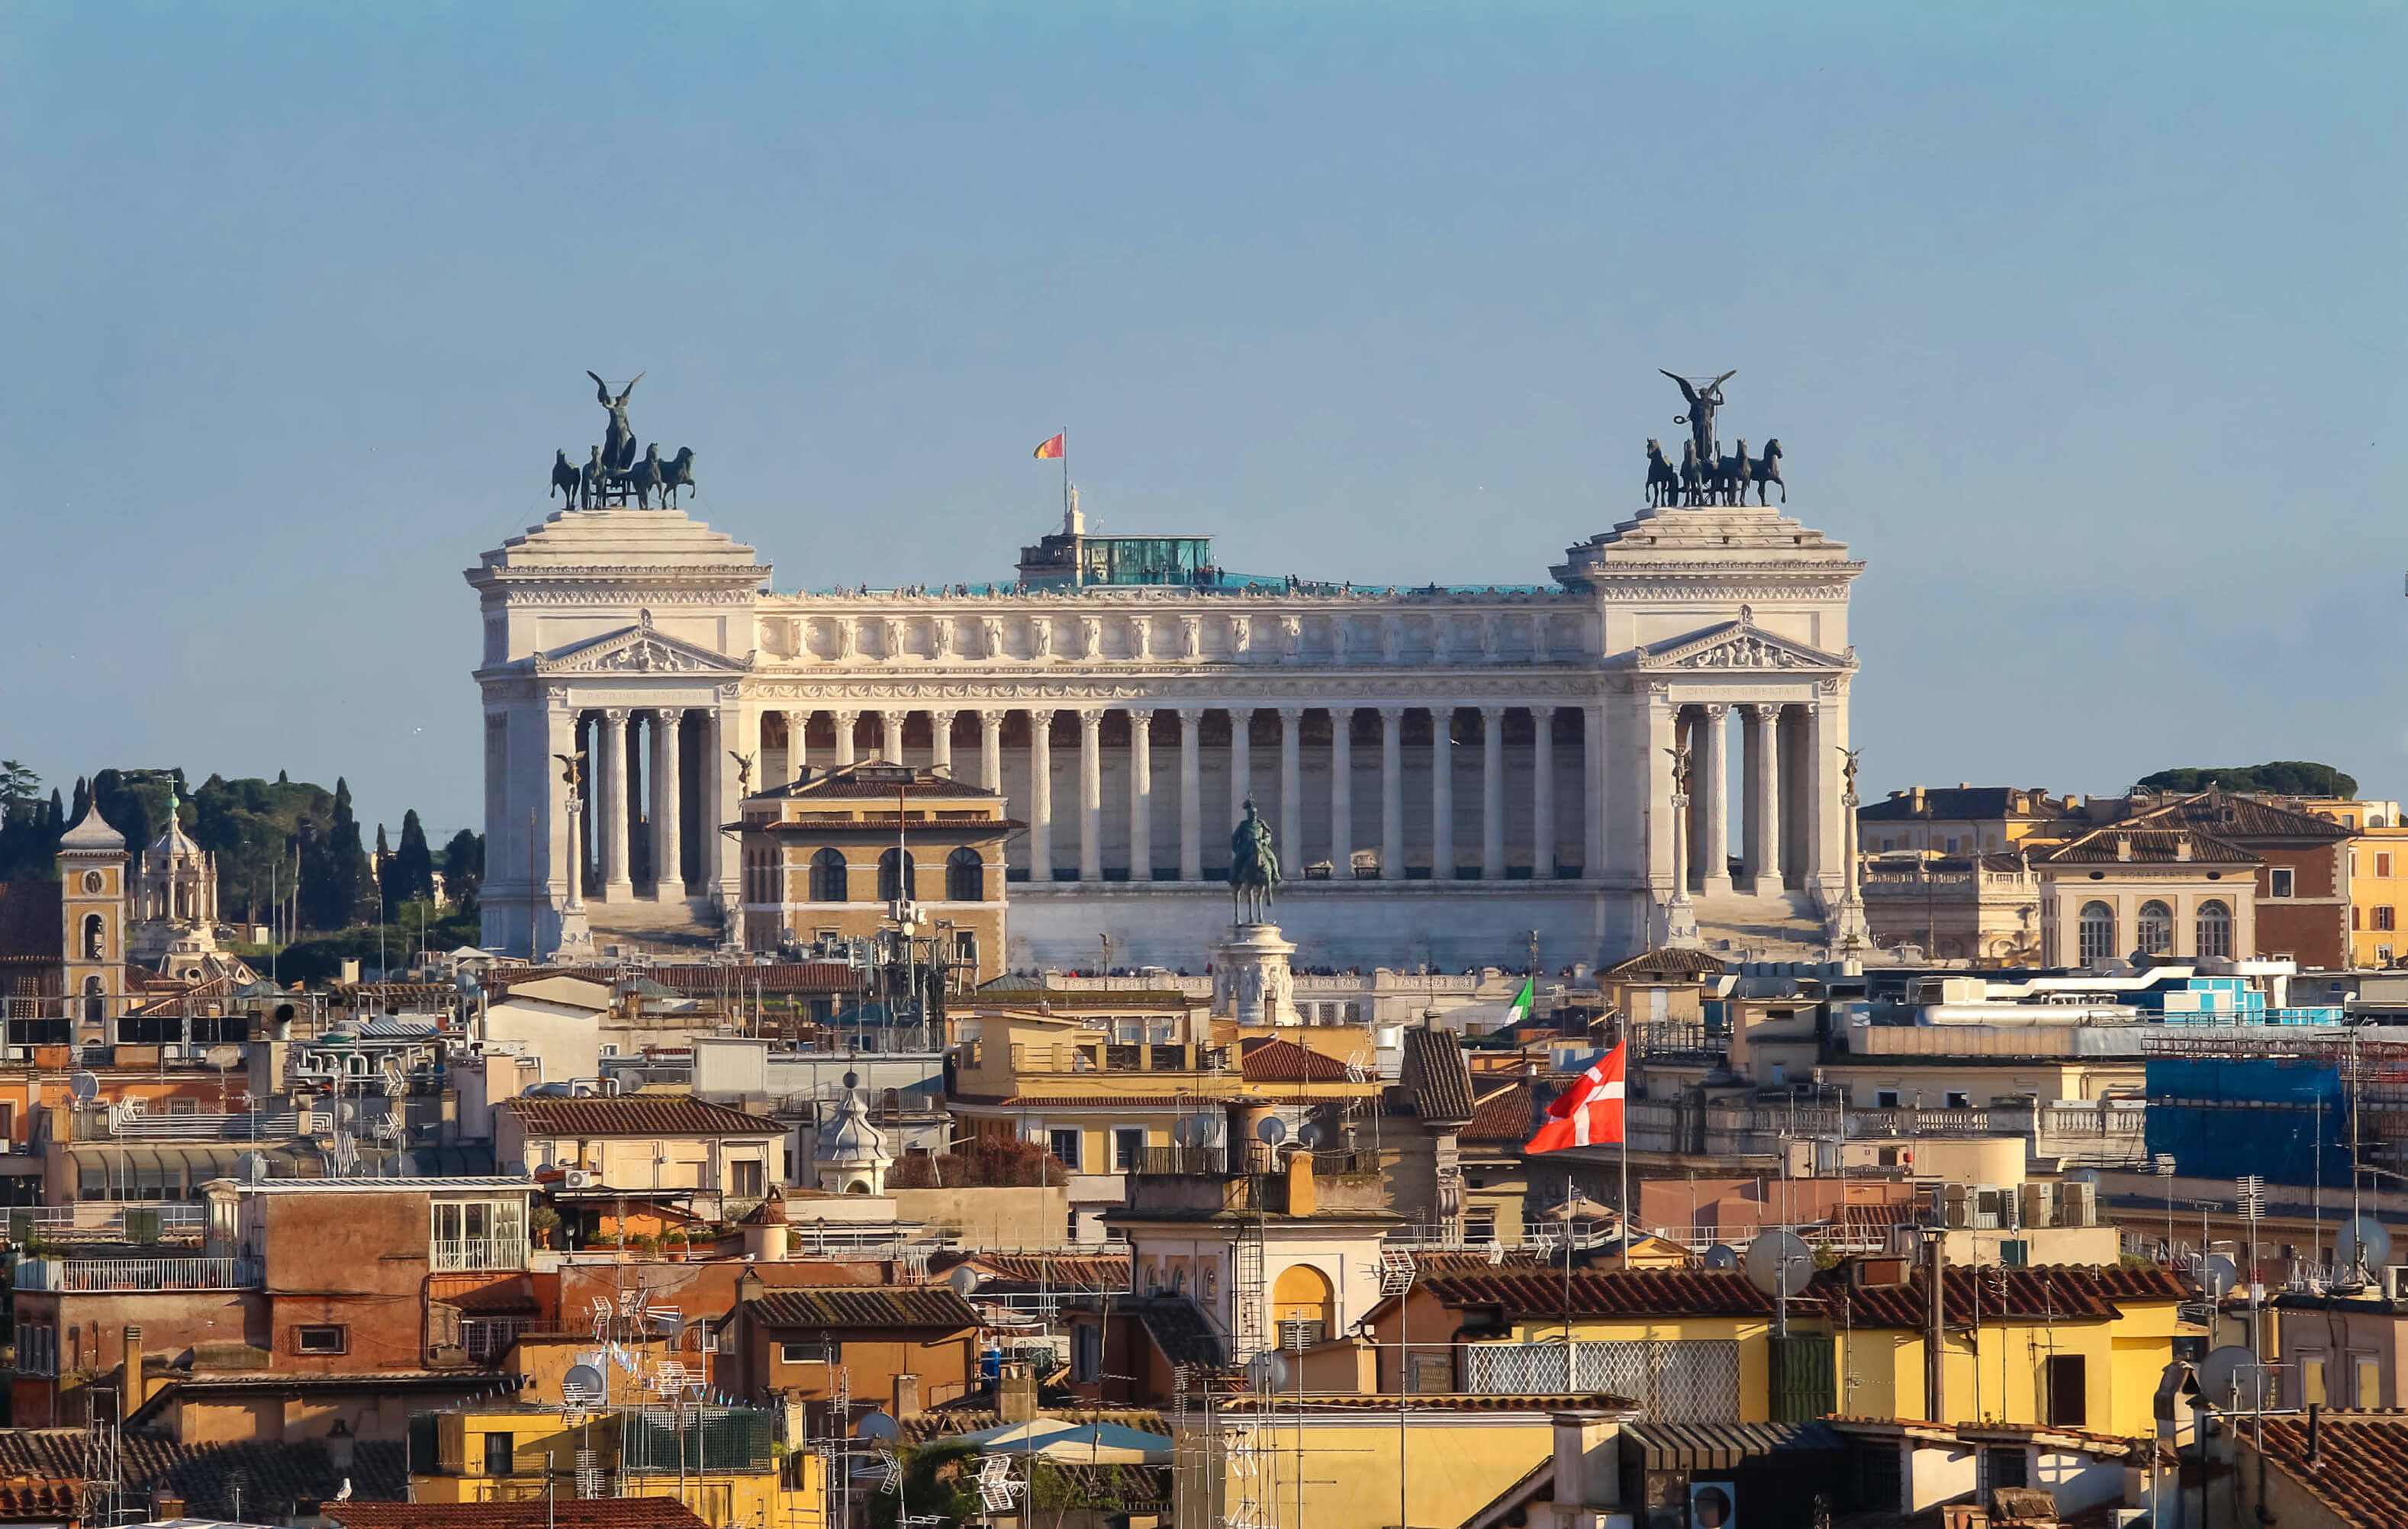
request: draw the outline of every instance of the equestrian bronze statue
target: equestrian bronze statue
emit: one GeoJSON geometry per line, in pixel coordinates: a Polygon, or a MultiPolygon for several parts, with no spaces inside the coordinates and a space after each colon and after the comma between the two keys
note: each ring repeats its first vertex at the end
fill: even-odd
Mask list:
{"type": "Polygon", "coordinates": [[[1259,814],[1251,796],[1244,803],[1245,816],[1231,836],[1232,859],[1228,878],[1233,889],[1237,922],[1241,925],[1266,923],[1281,877],[1271,829],[1259,814]]]}

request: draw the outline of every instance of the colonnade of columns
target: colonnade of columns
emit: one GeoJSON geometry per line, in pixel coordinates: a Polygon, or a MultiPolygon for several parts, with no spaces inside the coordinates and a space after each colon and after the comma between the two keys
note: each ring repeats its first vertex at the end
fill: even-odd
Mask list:
{"type": "Polygon", "coordinates": [[[1825,742],[1826,708],[1814,704],[1694,704],[1676,706],[1657,703],[1653,732],[1661,736],[1660,747],[1685,746],[1694,772],[1684,828],[1685,879],[1689,890],[1706,895],[1742,891],[1764,893],[1805,887],[1821,866],[1816,850],[1826,819],[1817,807],[1827,779],[1816,772],[1835,768],[1824,756],[1837,751],[1825,742]],[[1730,733],[1734,724],[1741,730],[1738,857],[1733,868],[1730,733]]]}
{"type": "Polygon", "coordinates": [[[572,863],[581,867],[584,896],[605,903],[625,902],[641,895],[666,900],[703,894],[720,879],[733,851],[714,831],[719,793],[713,771],[727,715],[718,707],[592,707],[572,714],[567,742],[584,757],[581,824],[584,842],[570,849],[572,863]]]}
{"type": "Polygon", "coordinates": [[[1226,835],[1251,797],[1273,824],[1285,877],[1301,878],[1308,865],[1326,864],[1334,879],[1552,879],[1596,873],[1602,836],[1593,829],[1570,848],[1559,846],[1556,733],[1561,724],[1593,779],[1601,778],[1602,707],[1477,706],[1473,707],[1022,707],[971,710],[791,710],[764,712],[759,738],[768,785],[794,779],[806,764],[832,767],[857,763],[865,736],[874,734],[879,758],[952,767],[989,791],[1004,790],[1007,725],[1016,734],[1013,815],[1028,823],[1025,872],[1032,881],[1123,879],[1195,881],[1219,878],[1226,835]],[[1377,736],[1377,839],[1357,844],[1356,793],[1355,730],[1377,736]],[[1456,778],[1471,770],[1478,807],[1477,859],[1458,859],[1456,778]],[[1115,752],[1126,798],[1123,835],[1106,844],[1105,759],[1115,752]],[[1176,779],[1176,857],[1167,840],[1155,853],[1156,793],[1176,779]],[[1056,810],[1055,720],[1076,741],[1077,762],[1056,810]],[[1276,764],[1264,771],[1254,760],[1256,717],[1265,710],[1276,716],[1276,764]],[[1508,730],[1528,734],[1510,770],[1533,776],[1528,794],[1508,799],[1508,730]],[[1226,802],[1206,802],[1208,718],[1213,731],[1226,802]],[[926,719],[925,758],[905,758],[906,719],[926,719]],[[975,718],[976,771],[955,765],[956,728],[968,738],[975,718]],[[1408,801],[1408,749],[1424,753],[1412,774],[1427,782],[1408,801]],[[1411,846],[1426,853],[1409,858],[1408,822],[1427,828],[1411,846]],[[1155,755],[1176,748],[1176,773],[1155,755]]]}

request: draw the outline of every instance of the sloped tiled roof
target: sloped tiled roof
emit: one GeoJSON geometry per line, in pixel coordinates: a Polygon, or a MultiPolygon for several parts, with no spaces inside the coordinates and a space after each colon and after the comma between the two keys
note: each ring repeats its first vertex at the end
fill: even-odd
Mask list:
{"type": "Polygon", "coordinates": [[[971,1266],[982,1277],[976,1293],[998,1295],[1026,1293],[1048,1290],[1057,1293],[1088,1292],[1127,1292],[1130,1288],[1130,1260],[1127,1254],[1110,1255],[974,1252],[959,1259],[936,1261],[931,1267],[932,1279],[956,1266],[971,1266]]]}
{"type": "Polygon", "coordinates": [[[1270,1038],[1254,1045],[1246,1050],[1241,1065],[1243,1078],[1249,1082],[1347,1082],[1349,1076],[1345,1064],[1283,1038],[1270,1038]]]}
{"type": "Polygon", "coordinates": [[[1722,975],[1725,968],[1721,961],[1700,950],[1683,949],[1662,949],[1642,952],[1627,959],[1602,974],[1605,978],[1625,980],[1648,980],[1692,981],[1722,975]]]}
{"type": "Polygon", "coordinates": [[[509,1100],[499,1107],[515,1114],[529,1136],[666,1136],[781,1135],[783,1128],[773,1120],[685,1095],[630,1094],[577,1098],[522,1097],[509,1100]]]}
{"type": "Polygon", "coordinates": [[[911,768],[909,779],[902,779],[902,768],[883,761],[868,760],[830,767],[807,767],[803,777],[787,784],[755,793],[754,797],[804,800],[855,799],[895,800],[899,789],[913,798],[943,797],[994,800],[997,795],[972,783],[925,767],[911,768]]]}
{"type": "MultiPolygon", "coordinates": [[[[192,1446],[131,1430],[121,1436],[121,1461],[129,1496],[137,1499],[159,1488],[185,1500],[189,1516],[232,1518],[234,1491],[240,1490],[246,1522],[283,1517],[297,1500],[331,1498],[347,1476],[352,1480],[354,1499],[400,1500],[407,1488],[406,1445],[397,1441],[357,1441],[348,1471],[335,1467],[321,1440],[192,1446]]],[[[80,1428],[0,1429],[0,1477],[27,1502],[48,1495],[58,1484],[72,1488],[82,1476],[87,1436],[80,1428]]]]}
{"type": "Polygon", "coordinates": [[[1426,1279],[1424,1288],[1448,1307],[1497,1308],[1508,1315],[1569,1313],[1575,1317],[1611,1317],[1652,1315],[1770,1316],[1773,1304],[1737,1270],[1642,1269],[1573,1272],[1568,1283],[1561,1274],[1538,1267],[1517,1268],[1506,1266],[1484,1272],[1442,1275],[1426,1279]]]}
{"type": "Polygon", "coordinates": [[[1398,1089],[1401,1098],[1422,1120],[1433,1122],[1463,1122],[1472,1118],[1475,1107],[1469,1071],[1455,1032],[1413,1025],[1404,1030],[1398,1089]]]}
{"type": "Polygon", "coordinates": [[[2312,1465],[2307,1452],[2308,1424],[2301,1417],[2267,1416],[2259,1433],[2267,1457],[2352,1529],[2393,1529],[2408,1521],[2408,1413],[2394,1411],[2324,1411],[2319,1419],[2316,1461],[2312,1465]]]}
{"type": "Polygon", "coordinates": [[[941,1285],[889,1287],[842,1286],[795,1287],[767,1292],[746,1302],[747,1310],[755,1322],[774,1327],[835,1328],[976,1328],[982,1324],[978,1313],[951,1288],[941,1285]]]}
{"type": "MultiPolygon", "coordinates": [[[[788,963],[738,968],[694,964],[663,964],[636,969],[637,977],[681,995],[715,995],[740,981],[748,993],[757,988],[763,993],[853,992],[857,976],[840,963],[788,963]]],[[[495,968],[486,979],[486,987],[499,991],[522,983],[566,976],[608,985],[626,975],[626,967],[525,967],[495,968]]]]}
{"type": "Polygon", "coordinates": [[[2247,796],[2233,795],[2214,789],[2135,812],[2127,822],[2162,826],[2190,825],[2242,843],[2254,838],[2334,840],[2351,837],[2355,831],[2327,818],[2247,796]]]}
{"type": "Polygon", "coordinates": [[[1225,1363],[1219,1338],[1198,1308],[1184,1296],[1165,1296],[1121,1303],[1121,1308],[1134,1314],[1168,1364],[1215,1368],[1225,1363]]]}
{"type": "Polygon", "coordinates": [[[365,1503],[357,1501],[325,1504],[324,1515],[342,1529],[706,1529],[706,1522],[673,1497],[577,1498],[560,1495],[551,1498],[461,1503],[365,1503]]]}
{"type": "Polygon", "coordinates": [[[1925,788],[1920,808],[1912,791],[1862,805],[1856,813],[1860,822],[1938,821],[2045,820],[2063,818],[2067,809],[2044,792],[2005,787],[1925,788]],[[2024,807],[2017,808],[2015,798],[2023,797],[2024,807]]]}
{"type": "Polygon", "coordinates": [[[2182,862],[2186,844],[2189,862],[2212,865],[2257,865],[2262,858],[2237,844],[2195,829],[2142,826],[2138,820],[2127,820],[2092,830],[2061,845],[2044,848],[2036,845],[2033,859],[2038,864],[2090,864],[2128,862],[2159,865],[2182,862]]]}
{"type": "MultiPolygon", "coordinates": [[[[1973,1269],[1952,1266],[1946,1270],[1943,1302],[1945,1322],[1969,1326],[1974,1322],[1977,1272],[1982,1283],[1978,1294],[1980,1314],[1985,1321],[2091,1322],[2111,1320],[2119,1314],[2119,1302],[2177,1302],[2190,1297],[2190,1287],[2179,1276],[2160,1267],[2050,1265],[2034,1267],[1973,1269]]],[[[1845,1268],[1819,1272],[1807,1288],[1809,1297],[1823,1297],[1827,1308],[1857,1327],[1920,1328],[1928,1321],[1924,1271],[1915,1269],[1905,1283],[1887,1286],[1850,1286],[1845,1268]]]]}
{"type": "Polygon", "coordinates": [[[1526,1083],[1517,1083],[1481,1095],[1469,1120],[1458,1134],[1462,1142],[1487,1141],[1520,1143],[1527,1140],[1534,1131],[1535,1106],[1532,1088],[1526,1083]]]}

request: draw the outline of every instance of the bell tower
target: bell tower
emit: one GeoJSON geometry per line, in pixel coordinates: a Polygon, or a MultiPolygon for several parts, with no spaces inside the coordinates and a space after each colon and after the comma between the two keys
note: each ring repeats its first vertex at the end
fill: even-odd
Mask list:
{"type": "Polygon", "coordinates": [[[60,871],[64,988],[72,1035],[79,1042],[107,1044],[108,1020],[124,1007],[127,951],[127,856],[124,838],[105,822],[94,804],[63,835],[56,861],[60,871]]]}

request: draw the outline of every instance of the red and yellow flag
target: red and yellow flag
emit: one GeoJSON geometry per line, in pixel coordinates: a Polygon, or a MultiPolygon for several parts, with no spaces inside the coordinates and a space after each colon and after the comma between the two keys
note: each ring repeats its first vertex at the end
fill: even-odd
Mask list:
{"type": "Polygon", "coordinates": [[[1055,436],[1039,444],[1032,456],[1037,460],[1058,459],[1065,455],[1066,432],[1055,436]]]}

